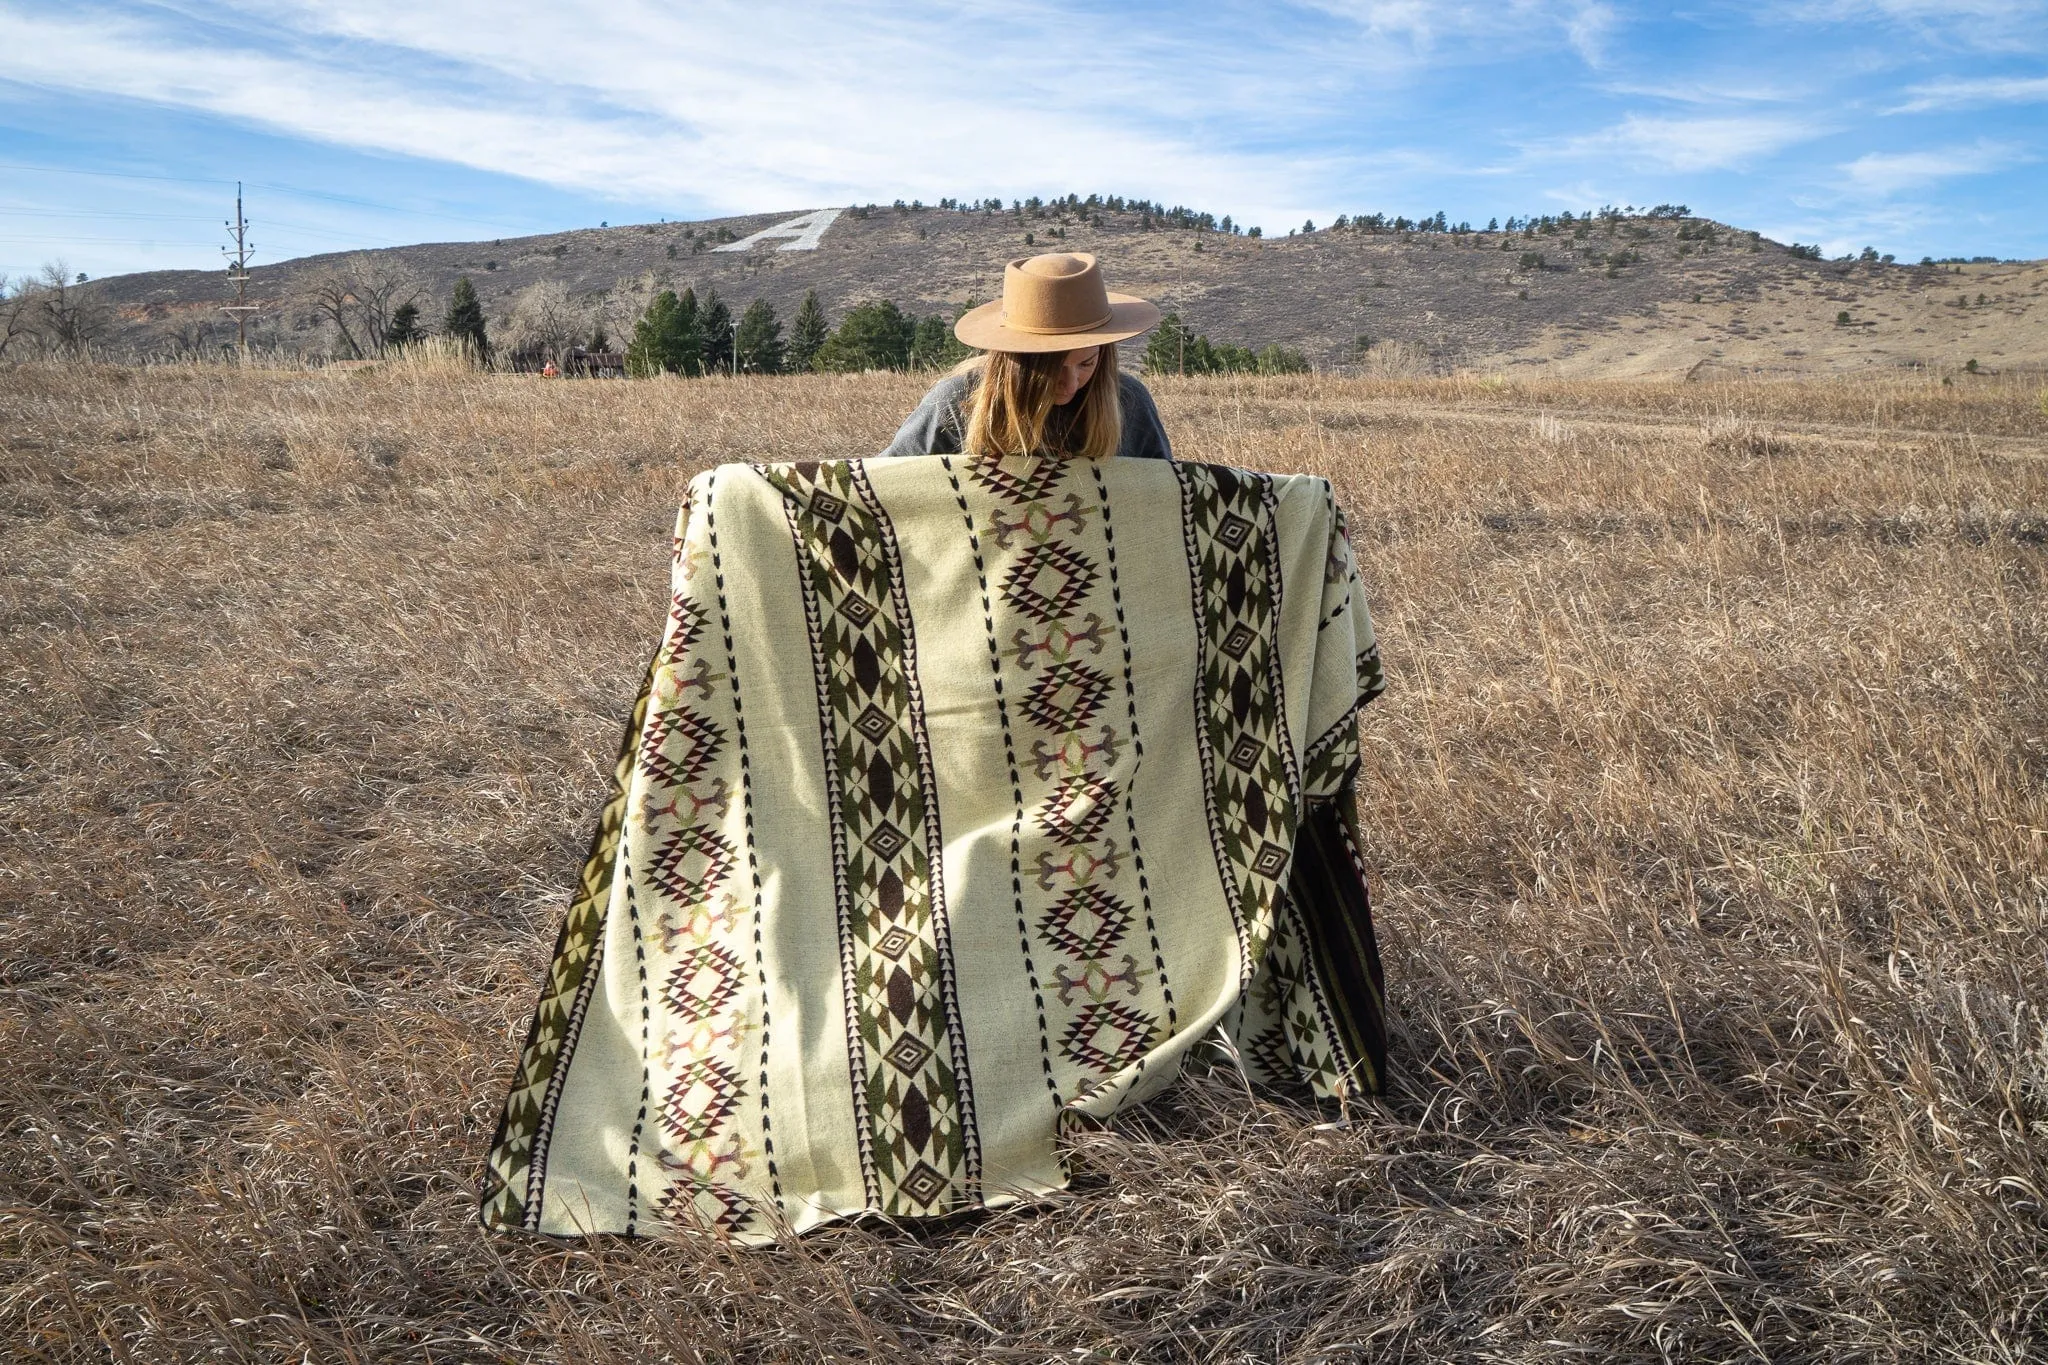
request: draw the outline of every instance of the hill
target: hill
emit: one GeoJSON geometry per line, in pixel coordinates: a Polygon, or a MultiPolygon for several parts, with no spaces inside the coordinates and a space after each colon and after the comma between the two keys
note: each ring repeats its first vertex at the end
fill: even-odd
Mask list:
{"type": "MultiPolygon", "coordinates": [[[[597,228],[535,236],[300,258],[251,270],[251,295],[265,306],[255,333],[258,346],[289,355],[350,355],[320,301],[345,294],[356,276],[417,291],[427,317],[437,318],[457,277],[471,276],[499,335],[513,326],[525,290],[557,282],[585,317],[618,338],[659,285],[718,291],[737,310],[761,297],[787,322],[806,290],[814,289],[834,319],[853,302],[888,297],[914,313],[946,313],[998,293],[1004,260],[1047,248],[1095,251],[1116,287],[1153,298],[1219,341],[1297,346],[1322,368],[1414,374],[1466,369],[1584,375],[1865,373],[1912,367],[2048,370],[2048,262],[1899,265],[1873,260],[1824,262],[1733,227],[1699,218],[1637,216],[1549,221],[1527,232],[1367,231],[1352,226],[1260,239],[1178,224],[1197,219],[1057,204],[1031,211],[892,207],[840,211],[807,248],[784,237],[730,249],[792,214],[597,228]]],[[[212,353],[233,333],[218,310],[227,293],[219,273],[191,271],[112,276],[97,287],[121,319],[108,340],[117,355],[212,353]]]]}

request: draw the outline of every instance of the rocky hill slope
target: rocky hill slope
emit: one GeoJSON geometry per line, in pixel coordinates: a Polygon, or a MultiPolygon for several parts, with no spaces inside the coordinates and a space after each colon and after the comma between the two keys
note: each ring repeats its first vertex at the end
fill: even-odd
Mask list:
{"type": "MultiPolygon", "coordinates": [[[[474,280],[498,336],[507,336],[534,285],[559,282],[589,328],[599,322],[618,338],[656,287],[716,289],[735,311],[764,298],[786,322],[812,288],[833,317],[863,299],[890,298],[912,313],[951,312],[999,292],[1003,261],[1047,248],[1097,252],[1114,288],[1151,297],[1218,341],[1296,346],[1321,366],[1417,372],[1464,368],[1582,374],[1873,372],[1896,367],[2048,369],[2048,262],[1918,265],[1819,261],[1747,232],[1702,219],[1642,216],[1549,223],[1532,232],[1361,231],[1351,226],[1260,239],[1177,225],[1162,216],[1075,207],[1023,212],[890,207],[839,212],[813,239],[775,238],[732,249],[795,214],[587,229],[515,239],[433,244],[292,260],[251,270],[251,297],[264,305],[252,334],[257,347],[289,355],[346,356],[351,352],[319,309],[319,294],[362,274],[400,282],[436,320],[458,276],[474,280]]],[[[117,355],[211,352],[234,334],[219,308],[228,291],[218,272],[144,272],[98,283],[120,318],[106,342],[117,355]]]]}

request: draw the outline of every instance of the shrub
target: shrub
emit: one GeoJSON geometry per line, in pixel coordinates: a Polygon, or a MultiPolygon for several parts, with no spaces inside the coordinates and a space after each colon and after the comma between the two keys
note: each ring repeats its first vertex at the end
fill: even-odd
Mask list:
{"type": "MultiPolygon", "coordinates": [[[[1279,374],[1306,372],[1311,368],[1301,352],[1275,343],[1256,351],[1246,346],[1228,342],[1213,342],[1206,336],[1193,333],[1176,312],[1168,312],[1148,340],[1145,355],[1145,367],[1147,374],[1227,374],[1250,373],[1279,374]]],[[[1363,335],[1355,340],[1354,347],[1361,355],[1373,343],[1363,335]]]]}
{"type": "Polygon", "coordinates": [[[892,301],[884,299],[860,304],[848,311],[837,330],[825,342],[812,362],[815,369],[839,372],[860,372],[870,370],[899,370],[908,368],[917,322],[903,313],[892,301]]]}
{"type": "Polygon", "coordinates": [[[1257,355],[1257,367],[1259,372],[1265,374],[1279,374],[1308,373],[1311,368],[1306,358],[1300,351],[1274,343],[1262,348],[1257,355]]]}

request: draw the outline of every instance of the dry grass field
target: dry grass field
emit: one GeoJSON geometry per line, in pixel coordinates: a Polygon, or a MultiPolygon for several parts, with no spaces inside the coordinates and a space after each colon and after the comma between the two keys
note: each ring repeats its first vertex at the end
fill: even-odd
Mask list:
{"type": "Polygon", "coordinates": [[[842,1227],[775,1251],[486,1238],[472,1220],[478,1168],[665,591],[664,538],[686,476],[715,460],[855,455],[876,449],[919,392],[908,376],[608,384],[479,377],[420,363],[341,374],[182,368],[0,371],[0,1352],[18,1361],[1516,1361],[2020,1361],[2048,1355],[2048,422],[2038,388],[2003,379],[1762,385],[1273,380],[1160,382],[1155,389],[1181,455],[1329,474],[1351,514],[1392,681],[1366,721],[1364,811],[1396,1017],[1397,1083],[1382,1107],[1332,1117],[1250,1097],[1214,1076],[1077,1145],[1081,1182],[1060,1202],[930,1233],[842,1227]]]}

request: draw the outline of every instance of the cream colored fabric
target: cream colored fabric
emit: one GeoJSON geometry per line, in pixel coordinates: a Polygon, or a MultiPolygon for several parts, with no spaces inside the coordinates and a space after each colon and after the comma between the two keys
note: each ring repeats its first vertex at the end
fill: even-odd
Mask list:
{"type": "Polygon", "coordinates": [[[1105,1117],[1166,1087],[1204,1042],[1227,1038],[1254,1072],[1334,1097],[1378,1078],[1333,1020],[1343,1007],[1285,892],[1302,812],[1349,790],[1356,709],[1381,686],[1372,627],[1338,511],[1324,480],[1155,461],[985,463],[936,456],[814,465],[726,466],[696,477],[677,523],[670,616],[620,754],[619,784],[565,925],[489,1163],[483,1221],[553,1233],[705,1231],[754,1243],[850,1214],[931,1217],[1047,1192],[1066,1183],[1057,1135],[1071,1115],[1105,1117]]]}

